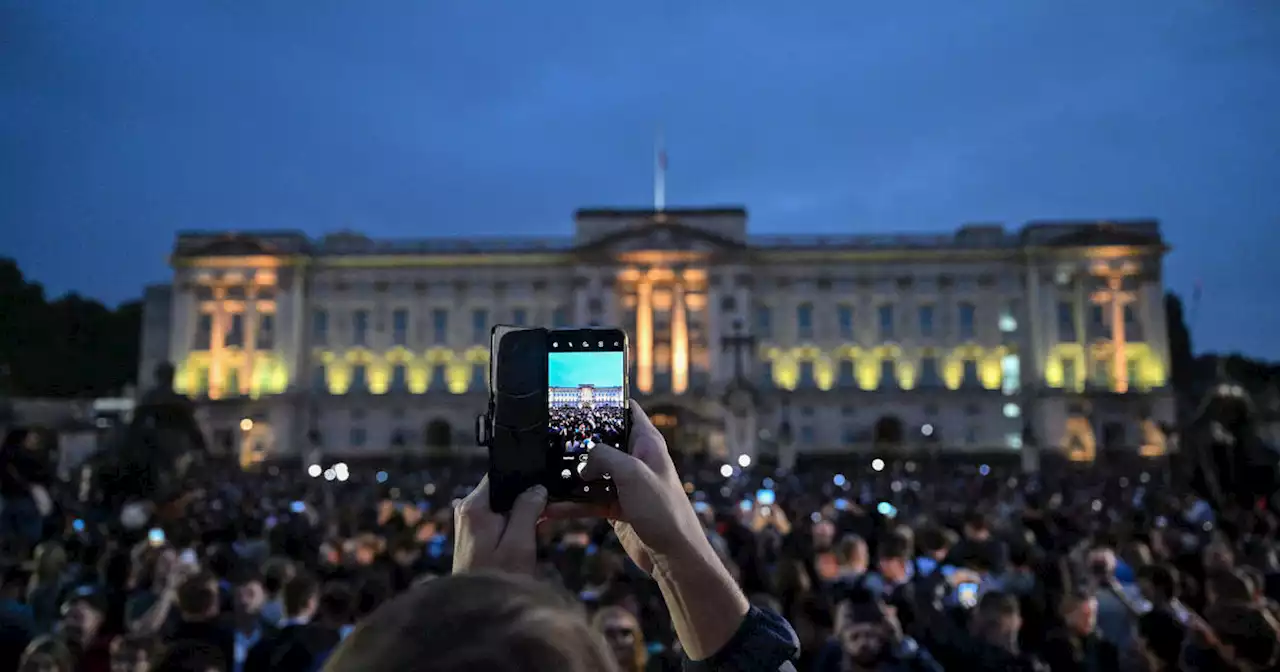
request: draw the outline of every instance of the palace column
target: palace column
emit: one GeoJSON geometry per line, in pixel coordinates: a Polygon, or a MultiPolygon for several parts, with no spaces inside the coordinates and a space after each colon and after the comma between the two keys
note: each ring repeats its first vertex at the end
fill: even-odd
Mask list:
{"type": "Polygon", "coordinates": [[[258,288],[256,284],[250,284],[246,289],[246,297],[242,319],[244,331],[245,380],[239,382],[242,390],[247,389],[254,397],[257,389],[255,371],[258,333],[259,333],[257,302],[258,288]]]}
{"type": "Polygon", "coordinates": [[[636,311],[636,386],[642,393],[649,393],[653,386],[653,324],[652,285],[647,276],[641,276],[636,285],[637,306],[636,311]]]}
{"type": "Polygon", "coordinates": [[[225,340],[228,324],[229,315],[226,309],[226,287],[215,287],[213,291],[213,311],[211,315],[210,360],[208,386],[208,396],[212,399],[222,398],[225,388],[224,371],[225,345],[225,340]]]}
{"type": "Polygon", "coordinates": [[[682,394],[688,390],[689,361],[690,357],[687,318],[687,308],[683,281],[682,277],[677,277],[673,287],[671,353],[672,392],[676,394],[682,394]]]}
{"type": "Polygon", "coordinates": [[[1125,277],[1134,273],[1136,269],[1132,265],[1127,263],[1114,267],[1101,262],[1092,268],[1092,273],[1105,281],[1106,288],[1093,293],[1091,299],[1094,304],[1110,307],[1111,334],[1113,361],[1113,376],[1115,391],[1119,393],[1128,392],[1128,369],[1126,355],[1126,340],[1124,314],[1124,306],[1135,299],[1134,294],[1123,290],[1123,282],[1125,277]]]}

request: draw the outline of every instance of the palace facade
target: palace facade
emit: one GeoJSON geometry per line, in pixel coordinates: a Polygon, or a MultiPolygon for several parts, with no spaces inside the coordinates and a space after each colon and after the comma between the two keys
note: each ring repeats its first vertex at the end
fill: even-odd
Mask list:
{"type": "Polygon", "coordinates": [[[196,397],[213,442],[250,460],[266,455],[474,450],[474,418],[486,406],[489,329],[495,323],[553,326],[620,325],[630,333],[633,393],[673,439],[728,456],[778,451],[785,462],[797,454],[881,450],[1004,450],[1024,452],[1032,464],[1039,450],[1063,450],[1076,459],[1090,459],[1100,450],[1163,452],[1161,425],[1173,418],[1161,269],[1166,248],[1156,222],[1032,222],[1014,230],[997,225],[969,225],[946,234],[750,236],[744,208],[646,210],[580,209],[573,238],[376,240],[350,231],[314,239],[295,231],[181,233],[172,256],[173,283],[147,291],[142,381],[162,359],[176,364],[178,391],[196,397]]]}

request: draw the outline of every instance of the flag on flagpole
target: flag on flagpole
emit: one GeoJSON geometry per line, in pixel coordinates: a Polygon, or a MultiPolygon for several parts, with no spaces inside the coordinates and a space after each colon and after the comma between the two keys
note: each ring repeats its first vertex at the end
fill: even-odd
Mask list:
{"type": "Polygon", "coordinates": [[[659,151],[658,158],[658,165],[661,170],[665,171],[667,168],[667,155],[664,148],[659,151]]]}

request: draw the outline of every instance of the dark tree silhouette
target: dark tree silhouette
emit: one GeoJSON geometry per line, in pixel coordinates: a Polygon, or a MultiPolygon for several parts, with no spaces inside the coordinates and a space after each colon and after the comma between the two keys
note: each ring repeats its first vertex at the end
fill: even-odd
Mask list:
{"type": "Polygon", "coordinates": [[[136,378],[142,310],[140,301],[127,302],[113,310],[96,301],[73,294],[49,301],[41,284],[27,281],[14,259],[0,258],[0,394],[30,397],[93,397],[118,393],[136,378]]]}
{"type": "Polygon", "coordinates": [[[1171,364],[1170,382],[1179,397],[1191,394],[1196,376],[1196,369],[1190,333],[1185,320],[1184,308],[1180,297],[1171,291],[1164,296],[1164,303],[1166,314],[1169,348],[1171,364]]]}

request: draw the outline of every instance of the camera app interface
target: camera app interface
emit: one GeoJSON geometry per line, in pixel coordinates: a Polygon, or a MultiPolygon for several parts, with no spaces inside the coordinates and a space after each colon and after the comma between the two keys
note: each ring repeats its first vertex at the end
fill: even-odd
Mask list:
{"type": "MultiPolygon", "coordinates": [[[[569,490],[588,494],[591,487],[579,475],[592,448],[601,443],[624,449],[626,412],[625,375],[625,352],[594,349],[608,347],[612,342],[575,341],[571,347],[561,342],[553,342],[548,356],[549,440],[551,449],[561,454],[559,478],[569,490]]],[[[606,482],[602,487],[607,491],[611,488],[606,482]]]]}

